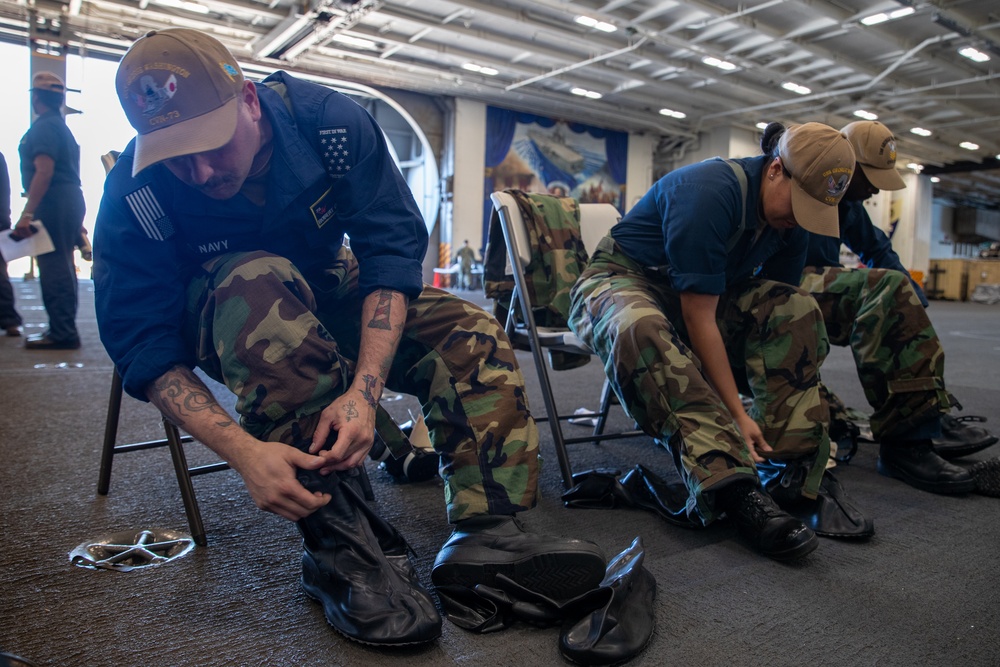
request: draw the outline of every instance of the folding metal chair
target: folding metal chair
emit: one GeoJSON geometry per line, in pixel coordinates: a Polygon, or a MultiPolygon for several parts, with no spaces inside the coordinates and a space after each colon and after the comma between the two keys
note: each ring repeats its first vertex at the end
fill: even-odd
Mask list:
{"type": "MultiPolygon", "coordinates": [[[[536,324],[533,308],[546,304],[534,304],[526,287],[525,270],[532,260],[533,249],[526,225],[513,195],[499,190],[490,195],[503,231],[510,271],[515,285],[505,329],[515,346],[526,347],[531,351],[538,376],[547,416],[536,421],[549,423],[565,488],[572,488],[573,471],[566,445],[632,437],[643,434],[638,430],[606,434],[604,430],[609,412],[615,397],[609,382],[605,380],[601,393],[599,410],[594,416],[597,421],[592,433],[587,436],[565,436],[561,422],[580,416],[573,414],[560,415],[557,408],[544,352],[551,350],[587,355],[595,354],[567,327],[543,327],[536,324]]],[[[618,210],[610,204],[585,204],[580,204],[581,238],[588,253],[593,252],[600,240],[620,218],[618,210]]]]}

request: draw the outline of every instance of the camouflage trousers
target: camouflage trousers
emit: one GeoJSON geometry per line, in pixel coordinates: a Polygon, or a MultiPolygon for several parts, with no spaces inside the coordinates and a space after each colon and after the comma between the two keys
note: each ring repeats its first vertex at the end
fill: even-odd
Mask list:
{"type": "Polygon", "coordinates": [[[881,269],[849,269],[838,267],[807,267],[802,277],[801,287],[812,295],[820,306],[831,344],[851,348],[866,397],[874,411],[870,421],[873,435],[878,439],[933,437],[940,416],[951,407],[944,384],[944,353],[939,339],[907,276],[900,271],[881,269]]]}
{"type": "MultiPolygon", "coordinates": [[[[235,393],[243,427],[257,438],[307,448],[321,411],[346,390],[359,350],[362,298],[358,290],[358,263],[346,247],[323,273],[306,279],[287,259],[262,252],[234,253],[212,259],[188,287],[187,335],[196,347],[200,368],[235,393]]],[[[440,454],[449,522],[483,514],[507,514],[532,508],[538,499],[538,430],[530,414],[523,379],[508,339],[499,324],[487,312],[444,291],[426,286],[421,295],[410,301],[399,348],[387,376],[386,387],[418,398],[436,451],[440,454]]]]}
{"type": "MultiPolygon", "coordinates": [[[[621,252],[607,236],[573,289],[569,326],[597,352],[622,406],[641,428],[670,451],[689,492],[688,516],[707,524],[717,516],[707,491],[733,477],[756,478],[756,469],[743,438],[728,409],[703,374],[700,363],[689,348],[678,295],[661,276],[651,275],[621,252]]],[[[754,279],[721,296],[716,318],[738,385],[744,380],[754,401],[748,414],[758,422],[777,462],[802,459],[826,461],[829,452],[828,409],[819,392],[818,366],[829,350],[822,319],[814,300],[793,285],[754,279]]],[[[824,466],[814,466],[801,493],[814,498],[824,466]]]]}

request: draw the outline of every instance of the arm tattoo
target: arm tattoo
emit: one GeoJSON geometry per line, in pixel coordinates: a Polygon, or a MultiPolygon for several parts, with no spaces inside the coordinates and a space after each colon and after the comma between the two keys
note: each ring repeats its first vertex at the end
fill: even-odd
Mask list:
{"type": "Polygon", "coordinates": [[[184,416],[208,410],[216,419],[216,425],[223,428],[236,425],[231,417],[215,400],[211,393],[194,378],[195,382],[184,382],[185,377],[169,373],[154,381],[155,395],[150,397],[158,408],[173,422],[180,427],[184,427],[185,421],[184,416]]]}
{"type": "Polygon", "coordinates": [[[365,386],[361,393],[367,404],[373,409],[377,408],[378,400],[375,396],[375,392],[378,388],[378,379],[368,373],[362,376],[365,386]]]}
{"type": "Polygon", "coordinates": [[[368,324],[368,328],[388,330],[392,329],[390,322],[390,314],[392,298],[392,291],[387,289],[381,289],[379,293],[379,298],[372,318],[368,324]]]}
{"type": "Polygon", "coordinates": [[[349,400],[343,408],[345,416],[348,422],[355,418],[359,417],[361,415],[356,408],[356,404],[354,400],[349,400]]]}

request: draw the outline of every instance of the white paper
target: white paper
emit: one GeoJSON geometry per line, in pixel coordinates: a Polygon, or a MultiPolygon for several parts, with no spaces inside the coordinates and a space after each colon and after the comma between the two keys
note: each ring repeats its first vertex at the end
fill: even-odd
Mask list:
{"type": "Polygon", "coordinates": [[[49,234],[40,220],[33,220],[31,224],[37,228],[37,232],[25,239],[18,241],[11,236],[13,230],[6,230],[0,233],[0,252],[7,263],[22,257],[42,255],[53,251],[54,247],[49,234]]]}

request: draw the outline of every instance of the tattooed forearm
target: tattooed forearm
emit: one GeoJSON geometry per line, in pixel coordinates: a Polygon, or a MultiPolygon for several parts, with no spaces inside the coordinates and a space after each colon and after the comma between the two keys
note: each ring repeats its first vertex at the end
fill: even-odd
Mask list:
{"type": "Polygon", "coordinates": [[[188,370],[176,368],[155,380],[147,396],[173,423],[180,427],[184,427],[189,418],[200,412],[208,412],[215,420],[215,425],[225,428],[237,425],[230,416],[217,402],[198,377],[188,370]]]}
{"type": "Polygon", "coordinates": [[[379,380],[370,374],[366,374],[361,377],[365,386],[360,392],[368,405],[373,409],[377,407],[378,399],[376,393],[380,395],[381,391],[379,388],[379,380]]]}
{"type": "Polygon", "coordinates": [[[361,416],[356,407],[355,401],[349,400],[345,405],[343,409],[345,417],[348,422],[355,418],[361,416]]]}
{"type": "Polygon", "coordinates": [[[380,289],[378,300],[372,319],[368,322],[368,327],[375,329],[391,330],[392,328],[390,321],[391,306],[393,291],[386,289],[380,289]]]}

